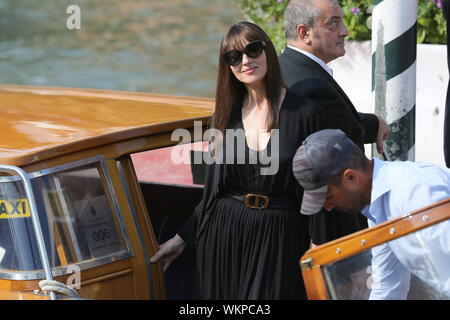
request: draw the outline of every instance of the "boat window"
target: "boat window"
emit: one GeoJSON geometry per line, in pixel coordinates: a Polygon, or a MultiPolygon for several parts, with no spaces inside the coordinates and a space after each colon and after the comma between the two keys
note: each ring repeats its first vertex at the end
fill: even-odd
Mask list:
{"type": "Polygon", "coordinates": [[[191,186],[200,185],[204,185],[205,165],[203,160],[204,154],[203,152],[207,150],[209,144],[206,141],[202,142],[190,143],[151,150],[133,154],[131,156],[136,172],[137,177],[139,181],[143,181],[155,183],[166,184],[191,186]]]}
{"type": "MultiPolygon", "coordinates": [[[[42,268],[39,254],[36,243],[34,240],[34,232],[31,217],[30,207],[24,190],[23,183],[19,181],[13,181],[9,182],[0,182],[0,265],[1,269],[25,270],[33,270],[42,268]]],[[[59,263],[59,261],[54,262],[59,263]]]]}
{"type": "MultiPolygon", "coordinates": [[[[44,236],[48,256],[52,267],[65,266],[71,264],[94,260],[115,255],[129,251],[110,191],[106,182],[105,175],[101,163],[97,162],[75,168],[58,171],[33,178],[31,180],[42,231],[44,236]]],[[[23,271],[38,270],[42,269],[32,224],[28,201],[25,195],[22,181],[0,182],[0,211],[4,206],[4,212],[0,214],[0,268],[23,271]]]]}
{"type": "Polygon", "coordinates": [[[392,270],[389,265],[401,264],[402,268],[398,276],[404,277],[406,299],[415,300],[435,300],[450,299],[450,233],[445,231],[450,227],[450,221],[448,220],[388,242],[345,259],[323,266],[323,273],[330,298],[340,300],[362,300],[371,298],[371,293],[375,294],[375,288],[381,288],[379,292],[391,287],[387,282],[377,284],[373,281],[377,274],[384,275],[392,274],[392,270]]]}

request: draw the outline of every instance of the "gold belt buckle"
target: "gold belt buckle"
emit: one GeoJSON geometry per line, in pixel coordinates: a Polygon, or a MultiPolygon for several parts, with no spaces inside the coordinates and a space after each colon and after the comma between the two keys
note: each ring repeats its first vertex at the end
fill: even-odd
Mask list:
{"type": "Polygon", "coordinates": [[[269,197],[264,195],[253,194],[249,193],[250,194],[246,194],[244,198],[244,206],[255,209],[264,209],[268,208],[269,201],[269,197]],[[264,202],[261,206],[260,204],[260,201],[262,198],[264,202]],[[253,198],[255,199],[252,204],[251,202],[251,198],[253,198]]]}

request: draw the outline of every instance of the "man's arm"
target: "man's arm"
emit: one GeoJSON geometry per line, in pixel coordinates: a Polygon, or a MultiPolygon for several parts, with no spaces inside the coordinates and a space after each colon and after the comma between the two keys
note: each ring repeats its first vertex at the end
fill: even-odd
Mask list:
{"type": "Polygon", "coordinates": [[[323,107],[328,115],[328,127],[343,130],[356,144],[376,143],[378,152],[383,153],[383,142],[390,133],[390,128],[382,118],[374,114],[360,113],[356,116],[355,111],[341,95],[336,90],[328,81],[320,78],[310,78],[301,81],[292,86],[291,89],[318,106],[323,107]],[[365,130],[359,134],[358,125],[365,130]],[[357,120],[358,115],[361,121],[357,120]]]}
{"type": "Polygon", "coordinates": [[[373,114],[363,113],[359,113],[363,126],[365,129],[365,144],[370,143],[376,143],[378,153],[382,154],[384,151],[384,145],[383,143],[387,138],[391,130],[389,125],[380,116],[373,114]]]}
{"type": "Polygon", "coordinates": [[[376,143],[379,127],[379,119],[375,114],[358,112],[360,118],[364,128],[365,128],[365,139],[364,143],[366,144],[371,143],[376,143]]]}
{"type": "Polygon", "coordinates": [[[406,299],[409,290],[410,278],[410,272],[400,263],[387,243],[385,243],[372,249],[372,269],[371,282],[372,288],[369,300],[402,300],[406,299]]]}
{"type": "MultiPolygon", "coordinates": [[[[308,119],[313,118],[315,126],[309,126],[306,129],[306,136],[320,130],[327,129],[340,129],[344,132],[357,144],[361,146],[365,143],[364,130],[361,123],[357,118],[357,114],[351,108],[345,100],[328,81],[318,78],[310,78],[296,83],[291,89],[300,95],[304,100],[302,108],[308,110],[308,113],[304,116],[308,119]]],[[[309,119],[306,123],[312,122],[309,119]]]]}
{"type": "MultiPolygon", "coordinates": [[[[411,271],[416,274],[415,269],[421,270],[423,264],[419,262],[422,257],[421,252],[423,244],[417,240],[417,233],[392,241],[390,245],[386,243],[372,249],[373,259],[373,291],[370,298],[377,299],[405,299],[408,291],[411,271]]],[[[427,164],[422,164],[418,167],[405,171],[395,170],[389,171],[390,179],[406,182],[393,185],[388,197],[384,198],[384,208],[388,207],[387,218],[393,219],[423,208],[442,200],[449,198],[450,194],[448,174],[440,168],[427,164]]],[[[448,233],[437,233],[433,226],[417,232],[433,233],[424,243],[430,239],[437,239],[445,242],[445,237],[437,237],[448,233]]],[[[433,250],[440,250],[439,246],[434,246],[433,250]]],[[[429,260],[430,265],[436,262],[429,260]]],[[[437,277],[434,274],[431,278],[437,277]]]]}

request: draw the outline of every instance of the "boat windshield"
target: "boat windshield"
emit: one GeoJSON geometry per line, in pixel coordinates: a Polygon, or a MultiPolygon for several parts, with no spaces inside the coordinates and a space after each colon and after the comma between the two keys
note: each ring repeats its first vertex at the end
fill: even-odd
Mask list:
{"type": "Polygon", "coordinates": [[[395,299],[423,300],[450,299],[450,237],[447,231],[450,226],[450,220],[442,222],[417,231],[367,250],[342,260],[323,266],[323,273],[330,298],[338,300],[395,299]]]}
{"type": "MultiPolygon", "coordinates": [[[[111,191],[106,182],[104,170],[100,162],[72,168],[62,168],[34,175],[31,181],[42,231],[51,268],[94,260],[129,251],[124,235],[124,230],[117,214],[117,208],[114,203],[111,191]]],[[[0,268],[1,272],[41,270],[42,266],[31,218],[30,205],[25,193],[22,181],[16,177],[2,176],[0,180],[0,268]]]]}

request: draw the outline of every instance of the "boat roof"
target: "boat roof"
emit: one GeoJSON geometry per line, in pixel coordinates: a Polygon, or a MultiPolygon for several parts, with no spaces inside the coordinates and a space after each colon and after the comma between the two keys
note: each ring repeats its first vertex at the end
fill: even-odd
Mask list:
{"type": "Polygon", "coordinates": [[[209,98],[185,97],[155,94],[89,89],[4,85],[0,85],[0,163],[19,166],[89,148],[174,130],[178,128],[192,128],[195,120],[207,121],[211,115],[214,107],[214,100],[209,98]]]}

